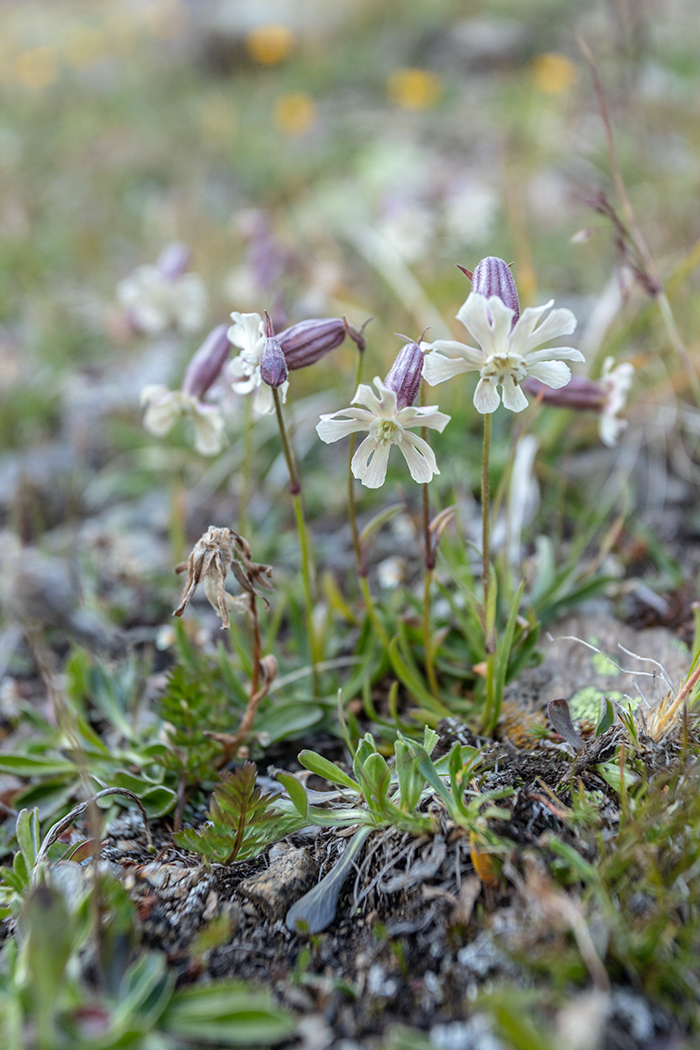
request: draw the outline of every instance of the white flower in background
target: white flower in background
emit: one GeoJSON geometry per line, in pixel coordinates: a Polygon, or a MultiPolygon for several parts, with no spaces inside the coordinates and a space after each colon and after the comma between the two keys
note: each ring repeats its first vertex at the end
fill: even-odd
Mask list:
{"type": "Polygon", "coordinates": [[[618,418],[617,414],[625,405],[632,381],[634,370],[634,366],[629,362],[623,362],[614,367],[614,358],[608,357],[604,362],[599,382],[604,392],[604,402],[599,421],[599,432],[601,440],[605,445],[611,447],[615,445],[621,431],[627,427],[627,420],[622,420],[618,418]]]}
{"type": "Polygon", "coordinates": [[[615,366],[613,357],[607,357],[604,363],[600,378],[596,380],[581,376],[574,376],[566,386],[557,390],[551,390],[535,379],[527,378],[523,384],[528,393],[535,397],[544,404],[577,412],[593,412],[599,415],[599,432],[601,440],[608,447],[614,446],[621,432],[627,425],[627,421],[618,418],[617,413],[624,407],[633,377],[634,367],[630,362],[623,362],[615,366]]]}
{"type": "Polygon", "coordinates": [[[405,573],[406,565],[405,559],[399,556],[393,555],[382,560],[377,566],[377,575],[378,581],[381,587],[388,590],[397,588],[403,581],[405,573]]]}
{"type": "MultiPolygon", "coordinates": [[[[231,361],[230,371],[233,377],[232,386],[235,392],[241,395],[254,394],[253,409],[259,415],[274,413],[274,401],[271,388],[263,382],[260,366],[261,355],[266,342],[265,325],[261,316],[257,313],[244,313],[234,312],[230,315],[234,323],[228,330],[228,338],[232,344],[240,349],[238,356],[231,361]]],[[[284,382],[280,387],[283,402],[286,401],[288,382],[284,382]]]]}
{"type": "Polygon", "coordinates": [[[206,315],[207,301],[206,287],[201,277],[194,273],[180,272],[180,268],[169,265],[167,248],[156,265],[141,265],[117,285],[118,301],[136,328],[149,335],[157,335],[172,327],[187,333],[195,332],[202,328],[206,315]]]}
{"type": "Polygon", "coordinates": [[[564,360],[583,361],[584,357],[579,350],[565,346],[537,350],[544,342],[574,332],[577,320],[569,309],[554,309],[542,320],[543,316],[552,306],[553,300],[543,306],[524,310],[520,317],[497,296],[487,298],[472,291],[456,316],[474,336],[479,345],[475,348],[453,340],[438,340],[431,344],[421,344],[427,355],[423,372],[425,380],[432,386],[459,374],[476,370],[481,374],[474,396],[474,405],[481,414],[495,412],[502,398],[497,389],[501,385],[504,406],[515,413],[527,407],[528,401],[520,385],[530,375],[551,388],[561,388],[571,380],[571,372],[564,360]]]}
{"type": "Polygon", "coordinates": [[[168,433],[180,418],[188,418],[194,426],[195,448],[200,454],[208,456],[217,455],[223,447],[224,435],[224,422],[219,406],[201,401],[198,397],[179,390],[173,391],[162,385],[152,384],[143,388],[140,397],[141,405],[146,407],[143,423],[146,429],[156,436],[161,437],[168,433]]]}
{"type": "Polygon", "coordinates": [[[369,430],[368,434],[355,453],[351,464],[353,475],[368,488],[378,488],[385,482],[389,454],[392,443],[398,446],[406,461],[413,479],[419,483],[428,483],[434,475],[440,473],[432,449],[422,438],[409,432],[411,428],[422,427],[443,431],[451,417],[430,406],[415,408],[409,405],[398,409],[396,393],[377,377],[373,380],[379,396],[367,385],[361,383],[351,403],[366,406],[362,408],[351,407],[335,413],[322,415],[316,429],[322,441],[332,443],[358,431],[369,430]]]}
{"type": "Polygon", "coordinates": [[[141,391],[141,404],[146,406],[143,425],[156,436],[164,436],[181,417],[191,420],[194,427],[196,448],[202,455],[217,455],[223,447],[224,422],[220,407],[202,400],[219,378],[229,356],[230,348],[226,325],[222,324],[213,329],[193,356],[186,369],[181,389],[174,391],[161,384],[148,385],[141,391]]]}

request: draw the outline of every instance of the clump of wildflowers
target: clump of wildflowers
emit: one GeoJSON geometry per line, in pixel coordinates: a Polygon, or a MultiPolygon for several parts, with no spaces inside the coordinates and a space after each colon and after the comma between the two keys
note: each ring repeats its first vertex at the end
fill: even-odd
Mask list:
{"type": "Polygon", "coordinates": [[[410,432],[411,428],[424,427],[442,432],[452,417],[438,411],[434,406],[412,407],[419,388],[423,354],[417,343],[409,343],[403,347],[385,380],[374,378],[377,395],[368,385],[360,384],[351,404],[365,407],[350,407],[335,413],[322,415],[316,430],[322,441],[331,443],[358,431],[370,431],[355,453],[351,464],[353,475],[368,488],[377,488],[384,484],[391,445],[397,445],[405,459],[412,477],[418,483],[427,484],[439,471],[433,451],[424,439],[410,432]]]}
{"type": "Polygon", "coordinates": [[[174,243],[165,248],[155,265],[146,264],[138,267],[117,285],[117,297],[135,329],[148,335],[159,335],[172,327],[186,333],[195,332],[201,328],[205,318],[207,301],[206,288],[200,275],[186,271],[190,261],[190,252],[184,244],[174,243]]]}
{"type": "Polygon", "coordinates": [[[569,309],[554,309],[545,317],[553,304],[553,300],[540,307],[527,309],[520,315],[515,287],[509,268],[503,260],[491,256],[481,262],[473,274],[475,288],[457,313],[457,317],[476,339],[478,346],[474,347],[452,340],[437,340],[431,344],[421,344],[427,355],[423,371],[424,378],[432,386],[465,372],[480,371],[480,377],[474,396],[474,406],[483,414],[495,412],[502,399],[505,407],[517,413],[529,404],[521,386],[526,377],[533,377],[548,386],[557,389],[565,386],[571,378],[571,371],[564,361],[583,361],[584,357],[578,349],[562,346],[546,349],[535,349],[552,339],[573,333],[577,321],[569,309]]]}
{"type": "Polygon", "coordinates": [[[165,436],[180,418],[190,419],[194,429],[196,450],[203,455],[217,455],[223,447],[224,421],[219,406],[203,400],[204,396],[219,376],[231,350],[226,325],[220,325],[211,332],[192,359],[186,370],[181,389],[174,391],[161,384],[151,384],[143,388],[140,398],[142,406],[146,407],[143,425],[153,434],[160,437],[165,436]]]}

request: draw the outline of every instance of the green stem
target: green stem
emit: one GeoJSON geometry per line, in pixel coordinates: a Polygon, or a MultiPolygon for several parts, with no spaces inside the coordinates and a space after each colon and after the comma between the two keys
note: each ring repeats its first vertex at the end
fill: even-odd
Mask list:
{"type": "Polygon", "coordinates": [[[279,393],[276,388],[272,388],[273,397],[283,451],[290,479],[289,490],[292,498],[300,546],[302,578],[305,599],[314,695],[318,695],[318,677],[317,664],[319,660],[318,645],[315,635],[313,616],[312,580],[312,569],[310,547],[301,494],[301,483],[290,441],[286,430],[279,393]]]}
{"type": "Polygon", "coordinates": [[[490,457],[491,435],[491,414],[487,412],[484,416],[484,427],[481,484],[482,520],[482,561],[484,604],[484,646],[486,661],[486,700],[484,713],[483,726],[486,731],[493,729],[496,706],[496,699],[494,691],[495,679],[495,610],[492,606],[494,597],[490,594],[491,584],[491,526],[490,503],[490,457]]]}
{"type": "Polygon", "coordinates": [[[490,457],[491,431],[491,414],[487,412],[484,416],[483,450],[482,455],[481,488],[482,526],[482,554],[484,605],[484,611],[488,606],[490,571],[490,457]]]}

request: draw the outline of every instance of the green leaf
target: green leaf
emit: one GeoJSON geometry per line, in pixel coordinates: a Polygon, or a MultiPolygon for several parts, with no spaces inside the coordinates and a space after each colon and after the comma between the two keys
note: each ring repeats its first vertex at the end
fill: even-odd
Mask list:
{"type": "Polygon", "coordinates": [[[596,738],[600,736],[608,730],[613,725],[615,714],[613,704],[606,696],[601,699],[601,712],[600,717],[595,734],[596,738]]]}
{"type": "Polygon", "coordinates": [[[17,819],[15,832],[19,846],[25,860],[28,871],[33,869],[40,844],[40,832],[37,809],[35,807],[31,812],[25,808],[20,812],[17,819]]]}
{"type": "Polygon", "coordinates": [[[390,771],[386,761],[377,751],[370,755],[361,767],[361,774],[365,797],[369,803],[371,798],[381,803],[387,798],[391,777],[390,771]]]}
{"type": "Polygon", "coordinates": [[[17,776],[30,778],[71,774],[76,776],[76,766],[71,762],[59,759],[41,758],[35,758],[19,755],[0,755],[0,772],[13,774],[17,776]]]}
{"type": "Polygon", "coordinates": [[[305,818],[308,816],[308,811],[309,805],[307,792],[304,787],[296,777],[289,773],[277,772],[276,778],[284,787],[297,811],[305,818]]]}
{"type": "Polygon", "coordinates": [[[296,1022],[287,1012],[277,1006],[268,992],[254,990],[237,981],[221,981],[175,992],[161,1020],[161,1028],[177,1037],[194,1041],[198,1047],[202,1043],[229,1046],[263,1046],[278,1043],[293,1036],[296,1030],[296,1022]]]}
{"type": "Polygon", "coordinates": [[[270,743],[275,743],[281,740],[303,732],[319,722],[324,716],[323,708],[315,704],[311,704],[305,701],[271,705],[259,719],[260,729],[269,735],[270,743]]]}
{"type": "Polygon", "coordinates": [[[389,656],[395,673],[402,683],[419,703],[428,710],[442,717],[448,717],[452,714],[441,701],[434,697],[422,680],[415,666],[411,666],[412,661],[401,635],[397,635],[392,640],[389,647],[389,656]]]}
{"type": "Polygon", "coordinates": [[[359,794],[361,787],[354,781],[337,765],[315,752],[305,749],[300,752],[298,756],[299,763],[313,773],[331,782],[347,788],[359,794]]]}

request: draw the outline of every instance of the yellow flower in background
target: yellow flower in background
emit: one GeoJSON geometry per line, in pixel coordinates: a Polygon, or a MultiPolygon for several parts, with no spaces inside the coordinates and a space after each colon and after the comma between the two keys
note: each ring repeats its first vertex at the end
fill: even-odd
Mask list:
{"type": "Polygon", "coordinates": [[[55,49],[48,45],[42,45],[25,50],[15,58],[14,67],[15,80],[23,86],[33,89],[40,89],[48,86],[54,82],[57,76],[57,65],[55,49]]]}
{"type": "Polygon", "coordinates": [[[257,27],[246,35],[246,46],[249,53],[254,60],[264,65],[275,65],[287,58],[295,46],[295,36],[290,28],[282,24],[268,24],[257,27]]]}
{"type": "Polygon", "coordinates": [[[407,109],[426,109],[431,108],[438,102],[442,89],[442,83],[440,77],[430,71],[418,68],[403,67],[394,71],[389,78],[387,88],[389,98],[397,106],[407,109]]]}
{"type": "Polygon", "coordinates": [[[539,55],[533,62],[533,76],[536,87],[541,91],[551,94],[559,94],[568,91],[576,81],[578,74],[577,66],[564,55],[552,52],[539,55]]]}
{"type": "Polygon", "coordinates": [[[316,120],[316,104],[309,94],[301,92],[284,94],[276,101],[274,109],[274,121],[277,127],[285,133],[291,136],[301,136],[309,130],[316,120]]]}

